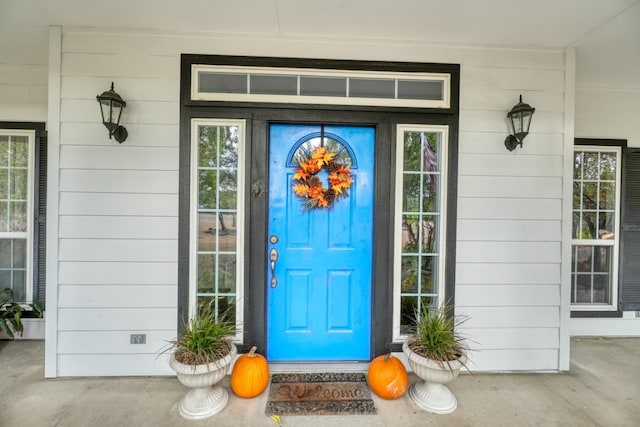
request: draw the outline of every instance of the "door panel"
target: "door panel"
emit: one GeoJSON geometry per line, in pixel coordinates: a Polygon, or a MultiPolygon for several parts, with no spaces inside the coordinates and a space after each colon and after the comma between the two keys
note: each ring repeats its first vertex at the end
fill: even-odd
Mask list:
{"type": "MultiPolygon", "coordinates": [[[[267,357],[272,361],[370,360],[371,328],[373,181],[373,167],[375,132],[373,127],[271,124],[269,134],[269,253],[274,249],[279,253],[272,272],[269,264],[267,316],[267,357]],[[294,158],[301,149],[310,152],[320,144],[325,144],[329,151],[341,153],[337,157],[342,164],[350,159],[353,182],[346,197],[338,198],[327,208],[307,209],[303,199],[294,194],[292,178],[298,164],[294,158]]],[[[324,186],[328,186],[328,171],[322,170],[317,174],[324,186]]]]}

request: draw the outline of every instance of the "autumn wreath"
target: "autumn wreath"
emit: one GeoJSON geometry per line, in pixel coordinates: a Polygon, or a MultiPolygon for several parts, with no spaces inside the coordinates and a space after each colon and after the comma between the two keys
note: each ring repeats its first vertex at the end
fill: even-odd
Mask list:
{"type": "Polygon", "coordinates": [[[299,165],[292,179],[294,182],[293,189],[296,195],[305,199],[305,204],[309,209],[328,207],[337,199],[348,195],[348,191],[353,181],[350,170],[350,165],[344,165],[333,160],[337,153],[327,151],[325,147],[317,147],[311,155],[299,161],[299,165]],[[317,175],[324,167],[329,173],[328,179],[330,185],[328,188],[323,186],[321,180],[317,175]]]}

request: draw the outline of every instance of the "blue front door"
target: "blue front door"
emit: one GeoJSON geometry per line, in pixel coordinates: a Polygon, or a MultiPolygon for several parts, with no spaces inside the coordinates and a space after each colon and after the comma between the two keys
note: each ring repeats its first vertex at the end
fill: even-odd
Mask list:
{"type": "MultiPolygon", "coordinates": [[[[271,124],[269,131],[269,196],[267,305],[267,356],[270,361],[319,361],[370,360],[371,334],[372,245],[374,154],[375,131],[374,127],[271,124]],[[320,146],[335,155],[333,167],[350,164],[352,182],[347,195],[328,198],[330,202],[328,207],[310,207],[305,203],[309,200],[295,194],[293,178],[300,161],[306,159],[320,146]]],[[[324,168],[315,174],[325,188],[330,187],[328,167],[324,168]]]]}

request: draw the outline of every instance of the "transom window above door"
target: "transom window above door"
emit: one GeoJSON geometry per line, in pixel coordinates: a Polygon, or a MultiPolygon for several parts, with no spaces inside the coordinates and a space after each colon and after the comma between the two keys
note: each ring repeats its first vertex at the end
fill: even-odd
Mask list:
{"type": "Polygon", "coordinates": [[[404,107],[425,108],[450,108],[450,75],[445,73],[385,72],[381,71],[369,72],[354,70],[333,70],[266,67],[249,67],[206,65],[192,65],[191,88],[191,100],[249,102],[266,102],[404,107]]]}

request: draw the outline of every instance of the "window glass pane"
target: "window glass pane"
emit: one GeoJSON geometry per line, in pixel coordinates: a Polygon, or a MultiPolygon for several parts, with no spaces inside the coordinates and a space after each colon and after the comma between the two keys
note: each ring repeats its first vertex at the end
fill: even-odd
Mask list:
{"type": "Polygon", "coordinates": [[[597,183],[593,182],[588,182],[583,184],[582,191],[582,209],[595,210],[597,207],[597,183]]]}
{"type": "Polygon", "coordinates": [[[11,202],[9,205],[10,210],[9,219],[9,231],[20,232],[27,232],[27,201],[23,202],[11,202]]]}
{"type": "Polygon", "coordinates": [[[419,215],[403,215],[402,230],[402,253],[418,253],[418,245],[420,236],[419,223],[419,215]]]}
{"type": "Polygon", "coordinates": [[[439,211],[437,188],[437,180],[438,176],[432,173],[427,173],[429,174],[423,176],[422,197],[422,212],[429,213],[435,213],[439,211]]]}
{"type": "Polygon", "coordinates": [[[198,251],[215,251],[217,247],[217,236],[219,232],[219,214],[212,212],[198,212],[198,251]]]}
{"type": "Polygon", "coordinates": [[[223,171],[220,172],[220,177],[218,186],[220,199],[219,204],[219,209],[235,209],[237,205],[237,182],[236,171],[223,171]]]}
{"type": "Polygon", "coordinates": [[[416,174],[406,174],[405,172],[403,180],[403,211],[408,212],[418,212],[420,209],[420,183],[421,179],[420,175],[416,174]]]}
{"type": "Polygon", "coordinates": [[[236,259],[235,255],[219,255],[218,274],[219,274],[218,285],[218,292],[227,294],[230,293],[235,293],[236,287],[236,259]]]}
{"type": "Polygon", "coordinates": [[[592,302],[591,285],[591,275],[585,274],[577,274],[576,276],[575,287],[572,293],[572,303],[579,304],[588,304],[592,302]]]}
{"type": "Polygon", "coordinates": [[[584,152],[576,151],[574,154],[574,173],[573,175],[574,179],[581,179],[582,177],[583,168],[582,168],[584,152]]]}
{"type": "Polygon", "coordinates": [[[218,251],[235,252],[237,249],[237,216],[235,213],[225,212],[221,212],[217,215],[219,228],[218,235],[218,251]]]}
{"type": "Polygon", "coordinates": [[[438,217],[432,216],[424,216],[422,219],[422,234],[421,238],[422,244],[422,253],[428,254],[437,253],[438,243],[438,232],[437,228],[438,222],[438,217]]]}
{"type": "Polygon", "coordinates": [[[597,234],[596,227],[597,229],[596,213],[594,212],[583,212],[581,219],[580,239],[597,239],[597,234]]]}
{"type": "Polygon", "coordinates": [[[336,96],[342,97],[346,96],[346,77],[314,77],[300,76],[300,95],[305,96],[336,96]]]}
{"type": "Polygon", "coordinates": [[[8,213],[9,203],[0,201],[0,232],[4,232],[9,231],[9,222],[8,213]]]}
{"type": "Polygon", "coordinates": [[[200,92],[221,93],[247,93],[247,74],[217,73],[201,72],[198,74],[199,80],[198,84],[200,92]]]}
{"type": "Polygon", "coordinates": [[[26,288],[25,271],[24,269],[14,269],[12,273],[13,273],[13,280],[12,287],[14,300],[21,302],[26,302],[26,296],[25,292],[26,288]]]}
{"type": "Polygon", "coordinates": [[[436,282],[437,266],[436,260],[438,259],[434,256],[422,256],[421,275],[422,276],[420,293],[424,294],[437,294],[436,282]]]}
{"type": "Polygon", "coordinates": [[[403,99],[416,99],[439,100],[443,99],[443,81],[429,81],[407,80],[398,80],[398,98],[403,99]]]}
{"type": "Polygon", "coordinates": [[[601,182],[599,192],[599,209],[610,210],[614,210],[616,201],[615,198],[615,183],[601,182]]]}
{"type": "Polygon", "coordinates": [[[411,333],[411,328],[415,321],[415,317],[418,307],[418,300],[417,296],[401,296],[400,319],[400,334],[407,334],[411,333]]]}
{"type": "Polygon", "coordinates": [[[5,167],[5,168],[9,166],[9,137],[5,135],[0,135],[0,168],[5,167]]]}
{"type": "Polygon", "coordinates": [[[28,180],[28,173],[27,169],[11,169],[9,178],[10,182],[10,195],[9,195],[12,200],[27,200],[28,180]]]}
{"type": "Polygon", "coordinates": [[[374,98],[395,98],[395,80],[376,79],[356,78],[349,78],[349,97],[374,98]]]}
{"type": "Polygon", "coordinates": [[[22,269],[26,268],[26,256],[27,250],[26,243],[26,239],[13,239],[13,267],[16,268],[22,268],[22,269]]]}
{"type": "Polygon", "coordinates": [[[615,212],[599,212],[598,217],[598,226],[599,224],[598,237],[600,239],[611,240],[615,238],[614,222],[615,212]]]}
{"type": "Polygon", "coordinates": [[[617,163],[617,153],[610,153],[604,152],[600,154],[600,160],[599,164],[600,168],[599,170],[600,174],[600,180],[606,180],[615,181],[616,177],[617,163]]]}
{"type": "Polygon", "coordinates": [[[6,169],[1,169],[0,167],[0,201],[5,200],[7,200],[9,195],[9,171],[6,169]]]}
{"type": "Polygon", "coordinates": [[[217,206],[217,198],[218,194],[217,189],[219,188],[218,179],[218,172],[215,170],[202,170],[199,172],[198,193],[199,198],[198,203],[199,208],[208,209],[215,209],[217,206]]]}
{"type": "Polygon", "coordinates": [[[255,94],[287,95],[297,95],[297,76],[271,75],[252,75],[250,77],[250,93],[255,94]]]}
{"type": "Polygon", "coordinates": [[[216,292],[216,254],[204,254],[198,255],[198,293],[205,294],[212,294],[216,292]]]}
{"type": "Polygon", "coordinates": [[[610,304],[610,293],[609,274],[596,274],[593,278],[593,288],[592,303],[597,304],[610,304]]]}
{"type": "Polygon", "coordinates": [[[422,156],[420,136],[420,132],[406,132],[404,140],[403,167],[403,171],[421,171],[422,163],[422,156]]]}
{"type": "Polygon", "coordinates": [[[15,167],[28,168],[28,138],[25,136],[12,136],[10,143],[10,166],[15,167]]]}
{"type": "Polygon", "coordinates": [[[401,281],[401,293],[414,293],[418,292],[418,258],[414,256],[402,256],[401,281]]]}
{"type": "MultiPolygon", "coordinates": [[[[12,240],[8,239],[0,239],[0,269],[6,269],[11,268],[12,264],[12,240]]],[[[1,284],[5,282],[0,282],[0,290],[4,289],[1,284]]]]}
{"type": "Polygon", "coordinates": [[[583,169],[583,180],[597,180],[599,175],[599,154],[596,152],[583,152],[583,164],[582,162],[583,169]]]}

